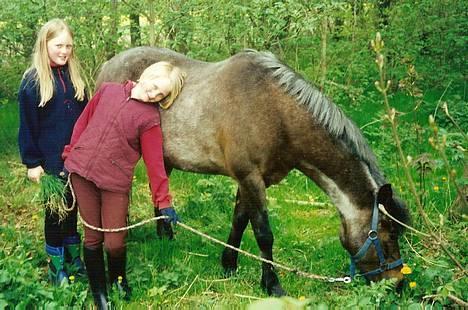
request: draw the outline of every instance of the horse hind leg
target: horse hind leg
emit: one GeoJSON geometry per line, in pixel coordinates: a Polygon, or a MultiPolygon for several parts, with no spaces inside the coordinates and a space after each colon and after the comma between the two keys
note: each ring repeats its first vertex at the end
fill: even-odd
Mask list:
{"type": "MultiPolygon", "coordinates": [[[[261,175],[252,173],[240,183],[240,204],[247,213],[251,223],[257,243],[261,252],[261,256],[265,259],[273,261],[273,256],[272,252],[274,237],[269,223],[268,214],[266,207],[266,199],[265,184],[261,175]]],[[[287,295],[280,283],[274,268],[271,264],[262,262],[262,273],[261,284],[262,288],[266,290],[269,295],[278,296],[287,295]]]]}
{"type": "MultiPolygon", "coordinates": [[[[174,236],[173,230],[170,223],[166,223],[164,219],[160,219],[156,221],[156,230],[157,236],[161,239],[166,238],[170,240],[173,240],[174,236]]],[[[168,165],[166,165],[166,173],[169,178],[173,168],[168,165]]],[[[162,215],[158,208],[154,208],[154,216],[157,217],[163,216],[162,215]]]]}
{"type": "MultiPolygon", "coordinates": [[[[170,223],[166,223],[163,219],[160,219],[156,221],[156,230],[157,236],[161,239],[166,238],[170,240],[173,240],[174,236],[174,234],[170,223]]],[[[158,217],[163,216],[158,208],[154,208],[154,213],[155,217],[158,217]]]]}
{"type": "MultiPolygon", "coordinates": [[[[243,234],[248,223],[249,219],[247,212],[241,207],[240,202],[240,195],[239,190],[237,192],[232,224],[231,230],[228,238],[227,243],[237,248],[239,248],[243,234]]],[[[221,262],[225,272],[226,276],[232,275],[237,269],[238,252],[227,247],[226,246],[222,254],[221,262]]]]}

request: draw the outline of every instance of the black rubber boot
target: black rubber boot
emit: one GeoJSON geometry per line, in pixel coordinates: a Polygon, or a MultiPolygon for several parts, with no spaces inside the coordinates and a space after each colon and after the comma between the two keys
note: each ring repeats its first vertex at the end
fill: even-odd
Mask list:
{"type": "Polygon", "coordinates": [[[119,294],[124,300],[129,301],[131,297],[131,289],[128,283],[126,276],[126,247],[118,251],[108,252],[107,251],[108,267],[109,281],[110,285],[116,287],[118,290],[119,294]]]}
{"type": "Polygon", "coordinates": [[[108,309],[107,298],[107,293],[105,271],[103,251],[102,246],[95,249],[92,249],[85,247],[83,249],[84,258],[89,280],[89,282],[94,301],[98,309],[108,309]]]}

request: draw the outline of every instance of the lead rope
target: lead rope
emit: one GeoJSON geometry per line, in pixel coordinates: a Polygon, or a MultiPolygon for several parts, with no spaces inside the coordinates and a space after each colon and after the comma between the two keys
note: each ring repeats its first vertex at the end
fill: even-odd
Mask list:
{"type": "MultiPolygon", "coordinates": [[[[284,265],[247,252],[210,236],[204,233],[181,222],[175,224],[202,237],[236,251],[244,255],[271,265],[306,278],[320,280],[332,283],[335,282],[351,283],[351,277],[338,277],[336,278],[323,276],[305,272],[284,265]]],[[[96,227],[88,223],[81,217],[80,212],[78,212],[78,216],[83,225],[90,229],[101,232],[118,232],[132,229],[160,219],[167,219],[167,216],[160,216],[145,220],[132,225],[118,228],[108,229],[96,227]]],[[[70,180],[70,176],[69,174],[67,183],[70,188],[73,200],[71,210],[76,206],[76,197],[70,180]]]]}
{"type": "Polygon", "coordinates": [[[378,204],[378,207],[381,212],[388,217],[397,223],[406,228],[414,232],[424,236],[427,237],[431,237],[430,235],[422,232],[400,221],[388,213],[388,212],[382,204],[378,204]]]}

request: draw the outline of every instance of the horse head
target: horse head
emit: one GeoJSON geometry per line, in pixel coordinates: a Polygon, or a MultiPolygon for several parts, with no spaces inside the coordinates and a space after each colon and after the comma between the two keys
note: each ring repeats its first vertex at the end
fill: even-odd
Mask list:
{"type": "Polygon", "coordinates": [[[398,239],[403,231],[403,227],[378,209],[384,207],[387,212],[393,217],[404,223],[409,222],[409,215],[403,203],[398,198],[394,197],[392,189],[390,184],[385,184],[378,189],[371,207],[366,212],[360,213],[367,215],[355,220],[343,220],[340,238],[343,245],[350,254],[351,260],[351,264],[350,273],[353,278],[356,274],[356,267],[362,272],[356,275],[365,277],[369,281],[375,281],[392,278],[396,279],[398,285],[404,277],[400,271],[403,263],[400,253],[398,239]]]}

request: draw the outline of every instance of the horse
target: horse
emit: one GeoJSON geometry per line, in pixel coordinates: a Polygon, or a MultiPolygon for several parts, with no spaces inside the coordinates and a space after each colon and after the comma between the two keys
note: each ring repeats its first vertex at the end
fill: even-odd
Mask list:
{"type": "MultiPolygon", "coordinates": [[[[239,247],[246,226],[250,221],[262,258],[273,261],[273,237],[266,206],[266,188],[281,181],[293,169],[297,169],[311,179],[326,193],[337,208],[341,220],[340,241],[351,257],[351,275],[357,267],[368,281],[375,281],[385,278],[396,278],[397,283],[402,280],[400,251],[397,237],[404,231],[402,226],[379,212],[378,206],[382,204],[392,216],[405,223],[409,220],[407,207],[394,193],[378,166],[376,158],[359,129],[334,103],[309,82],[269,52],[245,50],[219,62],[206,62],[193,59],[166,48],[138,47],[120,52],[104,64],[96,80],[97,87],[104,82],[123,82],[127,80],[136,80],[147,66],[158,61],[167,61],[181,68],[187,76],[182,90],[171,109],[160,111],[164,143],[164,159],[168,174],[173,169],[200,173],[230,176],[238,184],[231,229],[227,241],[230,246],[239,247]]],[[[270,295],[281,296],[286,294],[272,265],[262,262],[261,286],[270,295]]],[[[226,247],[221,256],[222,267],[227,274],[237,271],[238,252],[226,247]]]]}

